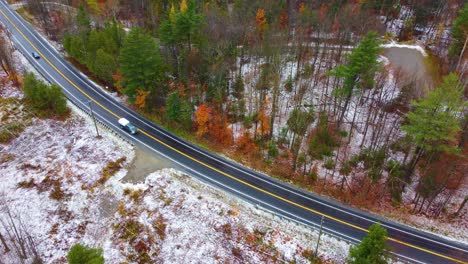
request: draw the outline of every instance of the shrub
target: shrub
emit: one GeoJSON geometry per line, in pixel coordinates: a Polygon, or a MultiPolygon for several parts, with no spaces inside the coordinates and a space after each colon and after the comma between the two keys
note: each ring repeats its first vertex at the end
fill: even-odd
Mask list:
{"type": "Polygon", "coordinates": [[[91,248],[84,245],[79,244],[75,244],[70,250],[67,255],[68,263],[71,264],[104,264],[104,258],[102,255],[102,249],[98,248],[91,248]]]}
{"type": "Polygon", "coordinates": [[[324,165],[323,165],[325,168],[330,170],[333,169],[334,165],[334,162],[332,158],[328,158],[327,160],[326,158],[324,165]]]}
{"type": "Polygon", "coordinates": [[[66,98],[62,91],[60,87],[56,85],[48,85],[42,81],[36,79],[32,72],[25,75],[23,86],[23,89],[26,101],[31,108],[38,116],[47,118],[54,117],[63,117],[69,113],[67,106],[66,98]]]}
{"type": "Polygon", "coordinates": [[[28,181],[22,181],[18,183],[18,187],[23,188],[32,188],[36,185],[35,182],[34,178],[32,178],[28,181]]]}
{"type": "Polygon", "coordinates": [[[8,124],[4,129],[0,130],[0,143],[7,143],[18,136],[21,132],[23,132],[25,127],[24,126],[23,124],[16,122],[14,123],[8,124]]]}
{"type": "Polygon", "coordinates": [[[65,194],[61,188],[60,184],[56,183],[58,184],[55,184],[54,188],[50,194],[49,197],[58,201],[62,200],[64,198],[65,194]]]}
{"type": "Polygon", "coordinates": [[[272,139],[270,140],[269,140],[267,144],[268,154],[270,157],[275,158],[277,157],[279,153],[278,148],[274,140],[272,139]]]}
{"type": "Polygon", "coordinates": [[[322,159],[325,157],[329,157],[333,155],[333,149],[339,146],[340,142],[339,138],[336,134],[336,129],[328,125],[328,117],[326,112],[320,113],[317,127],[313,133],[309,145],[308,151],[312,158],[317,159],[322,159]]]}

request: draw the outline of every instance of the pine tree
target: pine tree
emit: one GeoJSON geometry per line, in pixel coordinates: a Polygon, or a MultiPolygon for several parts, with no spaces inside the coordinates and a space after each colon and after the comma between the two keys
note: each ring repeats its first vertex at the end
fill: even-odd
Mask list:
{"type": "Polygon", "coordinates": [[[459,61],[457,67],[458,67],[460,63],[466,48],[468,44],[468,3],[465,3],[464,8],[459,11],[459,15],[455,21],[452,27],[452,35],[454,42],[450,48],[450,54],[454,56],[460,56],[459,61]]]}
{"type": "Polygon", "coordinates": [[[463,102],[463,89],[459,83],[457,75],[452,73],[443,78],[443,82],[441,86],[430,92],[427,97],[412,103],[412,110],[406,116],[408,120],[407,124],[402,126],[402,130],[406,132],[411,139],[416,148],[415,154],[407,166],[407,171],[405,175],[405,180],[409,180],[416,166],[424,154],[432,152],[443,152],[452,153],[457,152],[457,147],[454,143],[460,128],[459,121],[463,106],[467,104],[463,102]]]}
{"type": "Polygon", "coordinates": [[[150,36],[142,32],[140,28],[136,27],[131,30],[126,38],[122,47],[119,59],[120,63],[120,69],[121,73],[124,77],[124,87],[121,91],[129,97],[129,101],[133,103],[135,99],[137,90],[140,89],[150,91],[153,96],[160,97],[164,96],[166,91],[163,89],[165,76],[165,67],[159,53],[158,47],[154,39],[150,36]]]}
{"type": "Polygon", "coordinates": [[[196,2],[193,0],[189,0],[188,6],[185,1],[185,6],[181,4],[180,12],[176,14],[175,24],[175,28],[174,33],[179,42],[183,42],[187,43],[189,51],[193,42],[199,38],[200,31],[203,19],[202,15],[196,13],[196,2]]]}
{"type": "Polygon", "coordinates": [[[82,3],[79,7],[78,12],[76,17],[76,21],[78,26],[78,34],[83,37],[84,37],[90,32],[91,28],[91,21],[88,13],[83,4],[82,3]]]}
{"type": "Polygon", "coordinates": [[[386,253],[388,247],[386,243],[387,235],[387,231],[378,224],[374,224],[370,226],[368,234],[363,239],[360,244],[356,246],[351,248],[349,256],[348,263],[353,264],[384,264],[388,263],[388,256],[386,253]]]}
{"type": "Polygon", "coordinates": [[[303,137],[308,127],[315,120],[315,116],[313,108],[311,108],[307,111],[303,111],[296,107],[291,113],[287,121],[288,126],[295,134],[293,140],[292,148],[293,156],[293,169],[296,169],[297,163],[297,159],[303,137]]]}
{"type": "Polygon", "coordinates": [[[342,87],[335,90],[335,96],[344,98],[344,105],[339,117],[338,126],[342,123],[344,117],[355,88],[367,89],[373,87],[375,74],[378,71],[380,64],[377,60],[381,49],[380,45],[382,41],[378,40],[376,32],[371,31],[364,37],[356,48],[347,57],[347,63],[343,65],[340,65],[331,70],[329,74],[337,77],[343,79],[342,87]]]}
{"type": "Polygon", "coordinates": [[[69,251],[67,255],[68,263],[71,264],[104,264],[104,258],[102,255],[102,249],[98,249],[87,247],[86,245],[76,244],[69,250],[69,251]]]}
{"type": "Polygon", "coordinates": [[[166,101],[165,113],[165,117],[170,121],[174,122],[178,122],[182,127],[186,129],[190,129],[192,125],[192,118],[193,108],[191,103],[186,99],[181,97],[178,92],[174,92],[169,94],[166,101]]]}

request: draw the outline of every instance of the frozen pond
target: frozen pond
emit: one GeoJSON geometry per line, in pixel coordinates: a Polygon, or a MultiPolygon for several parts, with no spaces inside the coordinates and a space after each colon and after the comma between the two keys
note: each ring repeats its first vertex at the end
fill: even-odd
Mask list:
{"type": "Polygon", "coordinates": [[[403,74],[409,78],[407,82],[414,81],[418,84],[421,84],[425,89],[430,88],[434,85],[431,76],[424,61],[426,58],[418,50],[409,48],[401,47],[392,47],[384,49],[383,55],[388,58],[394,68],[397,69],[399,68],[403,74]]]}

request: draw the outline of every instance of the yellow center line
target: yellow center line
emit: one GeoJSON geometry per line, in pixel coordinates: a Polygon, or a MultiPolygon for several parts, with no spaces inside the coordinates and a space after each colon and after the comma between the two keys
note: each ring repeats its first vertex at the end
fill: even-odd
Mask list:
{"type": "MultiPolygon", "coordinates": [[[[139,129],[140,132],[160,144],[185,157],[218,173],[234,180],[256,190],[282,201],[329,219],[364,232],[368,232],[368,230],[340,219],[334,217],[315,210],[290,200],[278,195],[246,182],[201,161],[177,149],[158,139],[142,129],[139,129]]],[[[90,100],[115,117],[119,119],[119,116],[94,99],[80,88],[67,77],[44,56],[12,21],[0,8],[0,11],[3,15],[18,32],[51,67],[55,70],[67,81],[90,100]]],[[[468,263],[439,253],[389,237],[387,239],[394,242],[440,257],[459,263],[468,264],[468,263]]]]}

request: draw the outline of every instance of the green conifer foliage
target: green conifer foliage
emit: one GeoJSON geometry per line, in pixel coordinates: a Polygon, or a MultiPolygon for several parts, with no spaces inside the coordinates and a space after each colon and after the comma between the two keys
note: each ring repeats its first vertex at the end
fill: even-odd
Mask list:
{"type": "Polygon", "coordinates": [[[102,255],[102,249],[91,248],[86,246],[87,245],[75,244],[70,250],[67,255],[68,263],[71,264],[104,264],[104,258],[102,255]]]}
{"type": "Polygon", "coordinates": [[[165,92],[161,83],[164,83],[165,75],[165,67],[161,58],[158,47],[155,41],[151,36],[146,34],[139,28],[135,26],[129,33],[124,42],[119,58],[121,69],[120,67],[121,72],[124,77],[124,87],[122,92],[128,96],[131,103],[133,103],[136,97],[136,91],[140,89],[151,92],[152,96],[163,96],[165,92]]]}
{"type": "Polygon", "coordinates": [[[378,224],[373,224],[369,229],[369,233],[363,239],[360,244],[356,246],[351,248],[349,256],[348,263],[353,264],[384,264],[388,263],[388,256],[386,253],[388,247],[386,243],[387,235],[387,231],[378,224]]]}

